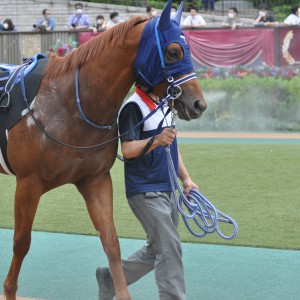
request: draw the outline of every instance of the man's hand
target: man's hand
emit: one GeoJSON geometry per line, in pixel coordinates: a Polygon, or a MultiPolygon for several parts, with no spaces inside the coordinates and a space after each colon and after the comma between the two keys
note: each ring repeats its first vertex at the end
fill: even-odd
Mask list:
{"type": "Polygon", "coordinates": [[[156,136],[156,142],[161,146],[167,146],[172,144],[177,134],[177,130],[172,128],[165,128],[160,134],[156,136]]]}
{"type": "Polygon", "coordinates": [[[198,185],[195,184],[191,179],[191,177],[190,179],[189,177],[182,181],[183,188],[184,190],[184,194],[186,197],[189,193],[191,189],[199,190],[199,189],[198,185]]]}

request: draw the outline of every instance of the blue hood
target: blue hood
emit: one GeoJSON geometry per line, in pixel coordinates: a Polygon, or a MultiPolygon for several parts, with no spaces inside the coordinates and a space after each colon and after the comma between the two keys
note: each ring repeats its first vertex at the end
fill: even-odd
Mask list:
{"type": "Polygon", "coordinates": [[[181,4],[175,17],[171,19],[170,17],[172,1],[170,0],[167,4],[162,13],[161,17],[154,18],[147,22],[142,35],[134,65],[134,69],[136,77],[136,84],[144,86],[150,89],[157,85],[165,80],[165,75],[162,68],[155,31],[156,25],[163,56],[169,44],[174,43],[179,43],[183,49],[184,55],[183,59],[175,63],[171,64],[165,63],[166,74],[173,77],[176,77],[180,75],[189,73],[193,71],[193,66],[191,60],[190,51],[185,39],[183,32],[180,27],[180,23],[182,11],[183,1],[181,4]]]}

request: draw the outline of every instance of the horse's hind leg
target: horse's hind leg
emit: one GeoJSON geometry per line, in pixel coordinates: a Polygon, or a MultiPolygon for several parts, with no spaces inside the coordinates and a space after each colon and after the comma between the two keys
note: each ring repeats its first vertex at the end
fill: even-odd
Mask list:
{"type": "Polygon", "coordinates": [[[6,297],[6,300],[15,300],[18,286],[18,278],[23,260],[29,250],[31,241],[31,231],[34,218],[41,194],[41,189],[37,188],[34,181],[29,179],[17,180],[17,185],[15,195],[15,228],[14,235],[13,256],[8,275],[4,283],[4,293],[6,297]]]}
{"type": "Polygon", "coordinates": [[[113,279],[116,295],[116,299],[120,300],[131,299],[128,290],[124,274],[121,263],[120,248],[113,220],[113,208],[112,185],[110,174],[108,173],[97,178],[95,177],[86,179],[76,185],[78,189],[85,199],[88,211],[95,228],[99,234],[104,250],[108,258],[113,279]]]}

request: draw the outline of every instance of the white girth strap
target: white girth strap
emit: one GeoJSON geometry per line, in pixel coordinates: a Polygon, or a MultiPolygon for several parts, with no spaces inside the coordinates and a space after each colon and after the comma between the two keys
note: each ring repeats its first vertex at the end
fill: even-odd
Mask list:
{"type": "MultiPolygon", "coordinates": [[[[1,149],[0,147],[0,164],[5,171],[8,175],[13,175],[15,174],[11,173],[5,162],[1,149]]],[[[8,141],[8,130],[6,130],[6,137],[8,141]]]]}

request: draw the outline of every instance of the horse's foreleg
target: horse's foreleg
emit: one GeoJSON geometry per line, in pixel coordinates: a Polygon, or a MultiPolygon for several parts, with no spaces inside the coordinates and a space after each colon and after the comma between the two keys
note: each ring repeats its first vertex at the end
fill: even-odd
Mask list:
{"type": "Polygon", "coordinates": [[[31,241],[31,233],[32,225],[38,204],[41,194],[40,189],[36,188],[35,183],[31,180],[17,180],[17,183],[15,195],[15,206],[14,210],[15,220],[14,243],[13,248],[13,256],[10,268],[6,279],[4,283],[4,293],[6,297],[6,300],[15,300],[18,286],[18,277],[24,258],[29,250],[31,241]]]}
{"type": "Polygon", "coordinates": [[[113,220],[113,208],[112,185],[110,174],[108,173],[97,178],[90,178],[77,184],[78,189],[85,199],[88,211],[92,221],[99,235],[105,252],[108,258],[113,279],[116,295],[116,299],[131,299],[128,290],[124,274],[121,263],[120,248],[113,220]]]}

